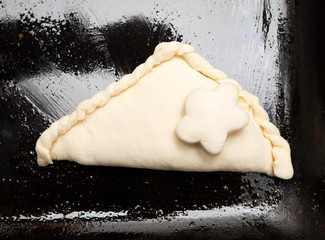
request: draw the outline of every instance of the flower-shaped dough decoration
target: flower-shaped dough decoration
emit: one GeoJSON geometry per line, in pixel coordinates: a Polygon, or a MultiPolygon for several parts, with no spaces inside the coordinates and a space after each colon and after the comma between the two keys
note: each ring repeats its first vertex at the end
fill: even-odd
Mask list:
{"type": "Polygon", "coordinates": [[[236,88],[231,84],[222,84],[212,90],[201,88],[194,89],[187,97],[185,101],[185,105],[186,115],[177,123],[176,132],[179,138],[184,141],[190,143],[195,143],[200,142],[206,151],[211,154],[217,154],[221,152],[224,146],[228,134],[243,128],[249,123],[249,117],[248,113],[237,105],[238,99],[238,93],[236,88]]]}

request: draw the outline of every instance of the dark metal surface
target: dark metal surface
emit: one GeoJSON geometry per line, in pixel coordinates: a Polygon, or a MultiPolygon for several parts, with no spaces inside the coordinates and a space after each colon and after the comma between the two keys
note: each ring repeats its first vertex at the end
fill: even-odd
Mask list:
{"type": "Polygon", "coordinates": [[[321,8],[313,1],[175,1],[44,1],[9,1],[0,1],[0,232],[0,238],[25,238],[42,239],[59,237],[89,239],[100,239],[108,237],[120,239],[177,239],[181,238],[204,239],[288,239],[320,239],[325,236],[325,213],[324,208],[325,178],[324,144],[325,123],[324,74],[323,46],[324,40],[319,33],[324,27],[321,8]],[[102,167],[88,167],[62,161],[44,168],[37,166],[34,148],[36,140],[51,122],[74,110],[77,104],[131,71],[148,57],[159,42],[174,40],[192,44],[203,57],[238,81],[247,89],[258,96],[271,118],[291,145],[295,175],[292,180],[285,181],[254,173],[190,173],[102,167]]]}

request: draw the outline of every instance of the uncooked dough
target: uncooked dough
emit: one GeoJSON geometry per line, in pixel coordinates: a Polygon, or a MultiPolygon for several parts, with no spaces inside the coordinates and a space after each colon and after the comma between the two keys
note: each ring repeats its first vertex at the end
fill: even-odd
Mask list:
{"type": "Polygon", "coordinates": [[[177,123],[176,132],[179,138],[186,142],[191,143],[201,142],[200,143],[209,154],[217,154],[221,152],[224,146],[228,134],[241,129],[247,125],[249,121],[249,115],[245,110],[237,106],[238,98],[238,92],[234,85],[225,83],[227,84],[221,84],[212,90],[203,88],[194,89],[187,97],[185,101],[185,105],[186,115],[177,123]]]}
{"type": "Polygon", "coordinates": [[[80,103],[75,112],[62,118],[55,122],[41,135],[36,144],[37,161],[40,166],[52,165],[52,160],[68,160],[87,165],[119,166],[165,170],[196,171],[216,171],[259,172],[285,179],[290,179],[293,175],[289,145],[286,140],[281,137],[279,131],[269,120],[267,113],[260,105],[257,97],[242,89],[238,82],[227,78],[226,74],[214,68],[203,58],[197,54],[192,46],[176,42],[160,43],[156,48],[154,54],[147,59],[145,63],[138,66],[132,73],[125,76],[119,81],[111,84],[103,91],[96,94],[90,99],[80,103]],[[198,88],[214,89],[222,83],[227,83],[235,86],[239,94],[238,105],[249,114],[249,122],[247,126],[228,136],[221,152],[216,155],[211,154],[206,151],[198,144],[190,144],[183,141],[176,136],[176,125],[185,114],[185,100],[189,93],[198,88]]]}

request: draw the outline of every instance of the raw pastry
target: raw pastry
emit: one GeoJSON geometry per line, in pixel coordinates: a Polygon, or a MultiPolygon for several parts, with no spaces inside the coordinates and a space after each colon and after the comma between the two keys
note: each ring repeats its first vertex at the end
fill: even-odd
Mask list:
{"type": "Polygon", "coordinates": [[[87,165],[120,166],[166,170],[195,171],[218,171],[259,172],[285,179],[290,179],[293,175],[289,144],[281,137],[277,128],[271,123],[265,110],[260,106],[258,98],[242,89],[239,83],[230,79],[222,72],[214,68],[203,58],[197,54],[192,46],[176,42],[160,43],[156,48],[154,54],[147,59],[145,63],[138,66],[132,73],[125,76],[119,81],[111,84],[103,91],[98,93],[88,100],[82,102],[72,114],[64,117],[53,123],[39,138],[36,145],[37,161],[40,166],[52,165],[52,160],[68,160],[87,165]],[[238,115],[240,124],[224,130],[229,133],[220,151],[210,153],[204,148],[204,144],[188,142],[182,138],[177,126],[186,115],[185,104],[187,97],[191,93],[199,88],[204,88],[206,92],[215,89],[226,83],[233,86],[237,89],[238,99],[237,105],[247,113],[238,115]],[[244,118],[248,113],[249,119],[246,124],[244,118]]]}
{"type": "Polygon", "coordinates": [[[180,139],[186,142],[193,143],[200,142],[207,152],[211,154],[217,154],[221,152],[224,146],[228,133],[241,129],[247,125],[249,121],[249,115],[245,110],[237,106],[238,98],[238,93],[236,88],[231,84],[220,84],[219,86],[212,90],[200,88],[194,90],[186,97],[185,103],[186,115],[177,123],[176,132],[180,139]]]}

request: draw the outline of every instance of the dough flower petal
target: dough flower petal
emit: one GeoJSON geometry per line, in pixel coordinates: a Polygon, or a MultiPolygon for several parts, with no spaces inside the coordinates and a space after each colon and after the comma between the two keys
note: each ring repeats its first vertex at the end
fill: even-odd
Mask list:
{"type": "Polygon", "coordinates": [[[248,113],[237,105],[238,99],[238,93],[236,87],[231,84],[222,84],[212,90],[202,88],[198,88],[192,91],[186,98],[185,105],[186,114],[179,122],[176,128],[176,132],[179,138],[188,143],[195,143],[200,142],[206,151],[211,154],[217,154],[221,152],[224,146],[228,134],[243,128],[249,123],[249,117],[248,113]]]}

